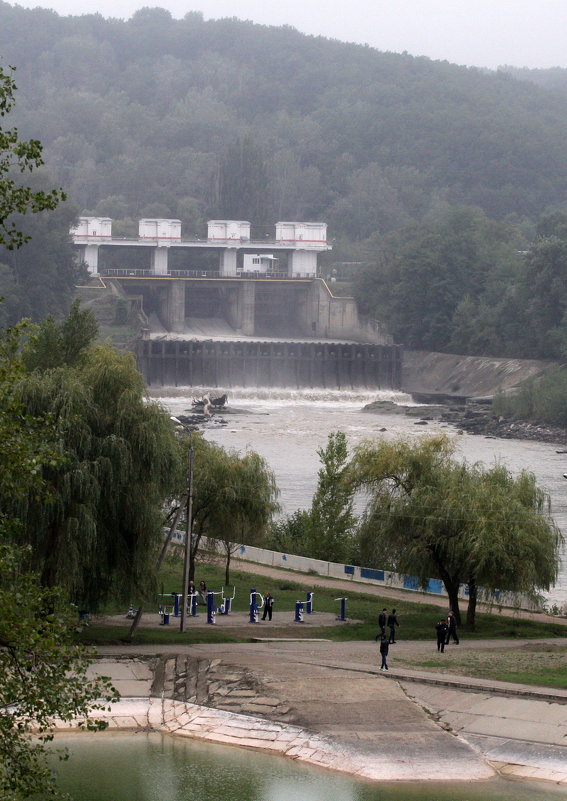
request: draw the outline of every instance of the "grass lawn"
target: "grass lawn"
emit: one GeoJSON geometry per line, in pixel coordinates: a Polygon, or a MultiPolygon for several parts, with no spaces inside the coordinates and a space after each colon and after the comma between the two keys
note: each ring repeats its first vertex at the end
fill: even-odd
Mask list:
{"type": "MultiPolygon", "coordinates": [[[[390,609],[395,605],[400,623],[400,635],[405,640],[435,640],[434,624],[443,613],[443,609],[433,604],[420,603],[410,600],[394,601],[390,598],[366,595],[362,584],[345,587],[344,594],[347,599],[347,617],[362,622],[317,628],[309,627],[308,637],[332,639],[338,641],[373,639],[376,633],[378,612],[383,607],[390,609]]],[[[230,577],[237,592],[232,607],[235,612],[248,611],[250,590],[254,588],[263,594],[269,590],[275,598],[275,611],[289,610],[291,623],[296,600],[305,600],[306,590],[314,590],[314,611],[338,614],[340,591],[317,586],[318,576],[290,574],[289,579],[284,573],[279,579],[269,579],[265,576],[233,570],[230,577]]],[[[567,637],[567,627],[559,624],[545,624],[492,614],[478,614],[476,632],[466,632],[467,639],[476,638],[518,638],[567,637]]],[[[135,643],[150,644],[212,642],[235,642],[249,639],[227,629],[211,627],[206,630],[196,629],[181,635],[174,626],[149,629],[139,628],[135,636],[135,643]]],[[[124,627],[93,625],[79,636],[85,642],[107,643],[119,641],[127,636],[130,622],[125,620],[124,627]]],[[[171,558],[167,561],[158,579],[158,593],[180,592],[182,565],[180,560],[171,558]]],[[[197,582],[204,580],[210,590],[219,591],[224,580],[224,569],[220,566],[206,564],[198,567],[197,582]]],[[[123,604],[112,603],[103,611],[107,614],[125,614],[126,610],[123,604]]],[[[147,611],[157,611],[159,602],[157,596],[145,600],[144,606],[147,611]]],[[[227,594],[232,594],[232,586],[227,594]]]]}
{"type": "Polygon", "coordinates": [[[497,648],[475,652],[460,653],[457,646],[447,646],[442,657],[442,665],[440,669],[440,659],[428,660],[404,656],[397,658],[396,663],[402,667],[425,669],[433,669],[436,673],[445,672],[454,674],[494,679],[504,681],[562,689],[567,689],[567,645],[559,641],[553,644],[530,644],[518,650],[501,649],[497,648]]]}

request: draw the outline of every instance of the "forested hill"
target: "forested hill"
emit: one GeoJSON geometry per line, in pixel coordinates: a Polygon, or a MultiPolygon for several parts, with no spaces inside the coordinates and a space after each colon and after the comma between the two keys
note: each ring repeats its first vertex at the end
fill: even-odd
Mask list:
{"type": "Polygon", "coordinates": [[[501,72],[490,73],[300,34],[292,28],[269,28],[233,19],[206,22],[194,11],[178,22],[164,9],[142,9],[130,21],[107,20],[100,16],[60,17],[52,11],[0,4],[0,52],[4,65],[15,64],[18,98],[13,117],[23,135],[42,139],[48,166],[79,208],[126,220],[152,215],[180,217],[186,234],[203,232],[206,218],[222,212],[268,225],[279,219],[321,219],[328,222],[333,235],[352,242],[420,221],[442,201],[480,206],[489,217],[536,217],[543,209],[562,203],[567,194],[567,109],[557,94],[501,72]],[[248,159],[249,180],[231,200],[224,193],[219,167],[238,138],[241,164],[248,159]]]}

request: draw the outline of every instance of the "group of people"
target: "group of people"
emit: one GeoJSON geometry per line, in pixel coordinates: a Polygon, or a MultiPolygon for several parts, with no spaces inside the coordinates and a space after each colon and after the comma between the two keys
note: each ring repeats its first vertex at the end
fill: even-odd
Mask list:
{"type": "Polygon", "coordinates": [[[379,632],[377,634],[375,639],[380,642],[381,665],[380,670],[388,670],[387,660],[389,649],[389,644],[396,644],[396,627],[400,627],[397,617],[396,609],[392,609],[390,613],[386,608],[383,608],[378,617],[379,632]],[[389,636],[386,635],[386,628],[389,628],[389,636]]]}
{"type": "MultiPolygon", "coordinates": [[[[379,641],[381,660],[380,670],[388,670],[388,660],[389,646],[396,643],[396,628],[400,626],[395,608],[390,612],[384,607],[379,614],[378,619],[379,630],[374,640],[379,641]],[[389,629],[389,634],[386,633],[386,629],[389,629]]],[[[437,651],[444,652],[445,645],[449,645],[451,637],[456,645],[460,643],[457,631],[457,621],[453,612],[449,611],[447,617],[438,621],[435,627],[437,635],[437,651]]]]}
{"type": "Polygon", "coordinates": [[[457,632],[457,623],[456,618],[453,612],[449,611],[447,618],[442,619],[438,621],[435,627],[437,636],[437,651],[443,653],[445,646],[449,644],[452,637],[455,644],[459,644],[459,638],[457,632]]]}
{"type": "Polygon", "coordinates": [[[188,594],[190,597],[196,595],[198,599],[197,602],[200,605],[207,605],[207,590],[206,583],[203,581],[200,582],[198,591],[196,590],[194,582],[191,580],[188,587],[188,594]]]}

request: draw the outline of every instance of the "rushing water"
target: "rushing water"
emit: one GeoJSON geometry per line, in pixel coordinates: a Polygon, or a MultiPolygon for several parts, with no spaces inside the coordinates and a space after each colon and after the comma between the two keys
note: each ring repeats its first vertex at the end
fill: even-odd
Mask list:
{"type": "Polygon", "coordinates": [[[557,801],[566,795],[552,785],[520,783],[495,779],[487,782],[457,783],[378,783],[356,780],[349,777],[298,763],[289,759],[236,748],[165,736],[141,734],[105,734],[56,737],[55,747],[68,747],[71,759],[56,766],[60,787],[75,801],[557,801]]]}
{"type": "MultiPolygon", "coordinates": [[[[236,410],[248,410],[248,414],[227,415],[228,425],[208,428],[206,437],[226,447],[243,450],[249,447],[264,457],[275,472],[281,493],[280,501],[286,513],[309,506],[316,484],[319,465],[317,449],[325,445],[329,432],[341,430],[347,433],[351,447],[365,439],[379,437],[418,436],[443,430],[455,436],[458,455],[470,462],[480,461],[489,465],[498,460],[513,471],[530,470],[537,476],[538,484],[551,495],[553,516],[563,532],[567,532],[567,481],[562,477],[567,470],[567,455],[557,454],[555,445],[519,440],[493,439],[475,435],[457,435],[456,430],[431,421],[427,426],[416,425],[416,418],[389,414],[370,414],[361,411],[364,404],[381,399],[407,404],[411,398],[399,392],[367,392],[319,390],[310,391],[230,389],[229,406],[236,410]]],[[[173,414],[181,414],[190,409],[190,399],[203,393],[199,388],[163,388],[160,400],[173,414]]],[[[548,595],[549,604],[567,605],[567,559],[564,554],[558,583],[548,595]]]]}

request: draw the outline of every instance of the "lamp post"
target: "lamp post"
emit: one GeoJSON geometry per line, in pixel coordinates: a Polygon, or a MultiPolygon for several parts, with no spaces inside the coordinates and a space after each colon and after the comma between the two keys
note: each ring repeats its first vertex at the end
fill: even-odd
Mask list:
{"type": "Polygon", "coordinates": [[[193,461],[194,453],[192,437],[192,430],[187,427],[177,417],[171,417],[172,420],[183,427],[189,434],[188,470],[187,483],[186,520],[187,518],[184,557],[182,599],[180,625],[180,632],[184,634],[185,628],[188,598],[189,577],[191,556],[192,536],[192,511],[193,489],[193,461]]]}

